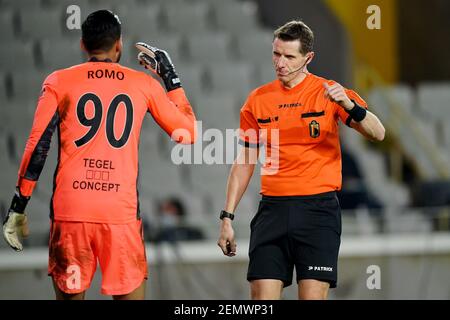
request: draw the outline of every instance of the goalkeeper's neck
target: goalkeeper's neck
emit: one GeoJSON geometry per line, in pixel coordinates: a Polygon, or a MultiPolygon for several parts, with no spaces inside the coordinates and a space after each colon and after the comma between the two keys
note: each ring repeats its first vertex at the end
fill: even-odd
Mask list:
{"type": "Polygon", "coordinates": [[[120,60],[122,49],[122,43],[121,39],[118,39],[110,49],[106,51],[101,49],[89,51],[87,50],[81,40],[81,44],[82,50],[86,53],[89,61],[101,61],[118,63],[120,60]]]}

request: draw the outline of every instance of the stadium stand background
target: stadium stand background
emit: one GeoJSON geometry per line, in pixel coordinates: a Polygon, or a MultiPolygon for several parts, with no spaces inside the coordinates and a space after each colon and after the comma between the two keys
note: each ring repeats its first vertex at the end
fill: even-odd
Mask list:
{"type": "MultiPolygon", "coordinates": [[[[203,128],[238,128],[239,110],[247,94],[254,88],[275,78],[271,63],[272,30],[289,19],[301,18],[315,30],[317,55],[310,67],[310,71],[353,87],[365,98],[387,128],[387,140],[378,146],[367,142],[346,127],[342,129],[344,187],[339,196],[343,207],[343,238],[339,288],[331,292],[331,298],[371,299],[416,298],[450,299],[450,281],[447,274],[450,266],[450,190],[449,173],[450,153],[450,72],[448,50],[450,3],[440,0],[425,1],[383,0],[314,1],[162,0],[101,1],[97,0],[0,0],[0,29],[2,41],[0,51],[0,207],[5,213],[14,190],[19,162],[32,122],[33,114],[42,81],[53,70],[82,62],[84,58],[79,48],[80,31],[66,29],[67,7],[74,3],[81,8],[82,21],[91,11],[102,8],[111,9],[119,15],[123,25],[124,48],[121,64],[140,69],[135,59],[136,51],[133,45],[136,41],[147,41],[167,50],[171,55],[203,128]],[[383,272],[382,290],[366,289],[366,266],[379,264],[383,272]],[[372,3],[381,7],[382,30],[369,30],[365,27],[366,9],[372,3]]],[[[218,213],[223,205],[229,165],[174,165],[169,161],[173,144],[149,116],[144,122],[140,150],[140,184],[141,210],[145,220],[158,225],[155,206],[158,200],[168,195],[178,197],[187,206],[186,225],[199,227],[209,240],[184,243],[147,244],[152,277],[148,284],[149,298],[218,299],[249,298],[245,276],[249,223],[257,207],[259,182],[256,174],[237,211],[236,229],[240,253],[234,260],[223,258],[215,244],[218,233],[218,213]]],[[[28,209],[31,232],[24,254],[16,255],[0,240],[0,299],[11,298],[47,299],[53,297],[50,280],[46,275],[49,203],[56,160],[56,139],[53,139],[51,152],[28,209]]],[[[89,297],[100,299],[97,276],[89,297]]],[[[296,298],[295,287],[285,291],[285,299],[296,298]]],[[[200,150],[209,143],[199,140],[200,150]]]]}

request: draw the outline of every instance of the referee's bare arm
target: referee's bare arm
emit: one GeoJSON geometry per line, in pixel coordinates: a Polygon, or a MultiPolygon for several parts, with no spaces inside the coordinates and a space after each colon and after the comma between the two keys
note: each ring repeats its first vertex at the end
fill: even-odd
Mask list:
{"type": "Polygon", "coordinates": [[[356,130],[368,139],[375,141],[380,141],[384,140],[385,134],[385,129],[383,125],[376,115],[371,112],[367,110],[366,117],[362,121],[358,122],[352,120],[349,126],[356,130]]]}
{"type": "MultiPolygon", "coordinates": [[[[233,214],[248,185],[253,174],[255,165],[258,157],[259,148],[242,147],[238,155],[231,168],[227,183],[227,188],[226,201],[224,210],[233,214]]],[[[218,239],[218,245],[222,250],[224,254],[231,257],[236,254],[236,244],[234,236],[234,231],[231,223],[231,219],[225,218],[221,221],[219,241],[218,239]]]]}

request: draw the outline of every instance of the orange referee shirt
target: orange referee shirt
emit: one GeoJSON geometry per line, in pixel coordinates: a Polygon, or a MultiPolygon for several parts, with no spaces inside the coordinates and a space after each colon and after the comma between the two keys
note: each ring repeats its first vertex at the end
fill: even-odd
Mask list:
{"type": "Polygon", "coordinates": [[[173,139],[181,143],[193,143],[196,137],[195,116],[182,88],[167,93],[156,80],[144,73],[133,70],[111,62],[89,62],[57,71],[48,76],[44,82],[36,110],[32,128],[19,169],[18,186],[22,195],[30,197],[44,165],[52,135],[57,130],[59,143],[58,162],[54,178],[53,194],[51,204],[51,213],[54,220],[120,224],[129,223],[136,220],[139,215],[139,205],[137,188],[139,139],[142,122],[146,113],[150,113],[158,124],[170,135],[175,132],[173,139]]]}
{"type": "MultiPolygon", "coordinates": [[[[345,124],[349,120],[349,116],[341,106],[325,97],[324,81],[331,85],[335,83],[312,74],[308,74],[304,80],[296,86],[290,89],[285,88],[278,79],[256,89],[250,94],[240,112],[240,137],[241,143],[248,147],[256,147],[262,144],[266,144],[266,161],[262,168],[276,167],[276,170],[267,170],[268,174],[261,174],[261,194],[272,196],[311,195],[336,190],[340,190],[342,182],[341,170],[341,154],[338,127],[338,118],[345,124]],[[278,144],[270,138],[275,137],[274,130],[278,132],[278,144]],[[256,135],[251,133],[256,131],[256,135]]],[[[353,91],[346,89],[346,94],[360,105],[367,108],[366,102],[353,91]]]]}

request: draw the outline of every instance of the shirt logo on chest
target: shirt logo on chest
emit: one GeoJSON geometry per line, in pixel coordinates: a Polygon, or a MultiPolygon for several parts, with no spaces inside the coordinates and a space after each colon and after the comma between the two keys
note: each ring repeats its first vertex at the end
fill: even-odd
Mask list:
{"type": "Polygon", "coordinates": [[[294,103],[284,104],[279,104],[278,107],[278,109],[289,108],[293,108],[297,107],[302,106],[302,103],[298,102],[294,103]]]}
{"type": "Polygon", "coordinates": [[[320,124],[315,120],[314,120],[310,122],[309,127],[310,136],[313,138],[316,138],[320,136],[320,124]]]}

